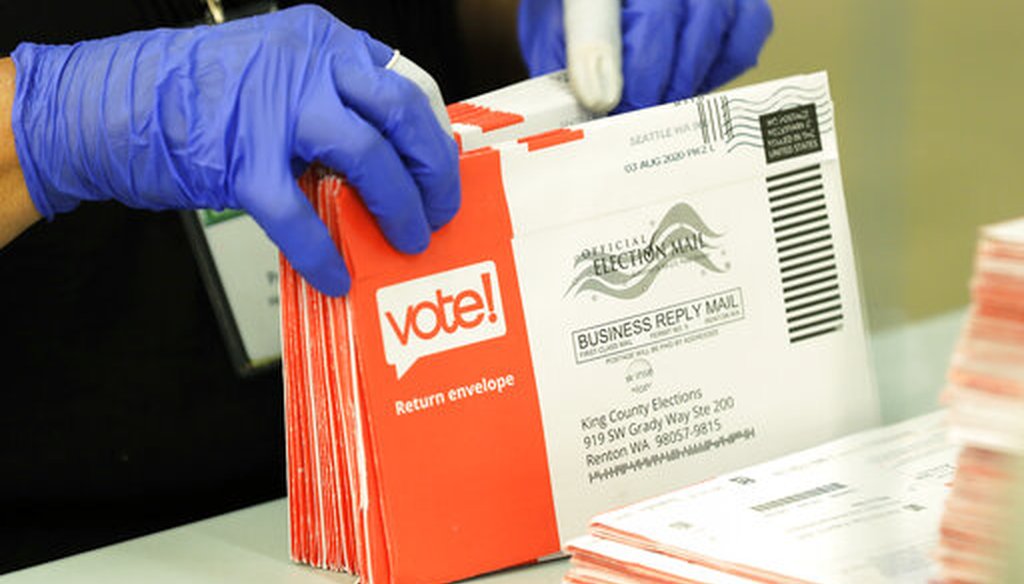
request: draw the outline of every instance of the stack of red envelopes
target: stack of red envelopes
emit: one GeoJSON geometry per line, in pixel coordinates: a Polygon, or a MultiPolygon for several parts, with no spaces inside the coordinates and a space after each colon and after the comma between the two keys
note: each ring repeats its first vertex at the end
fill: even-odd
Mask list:
{"type": "Polygon", "coordinates": [[[1024,219],[1018,219],[981,228],[971,287],[972,306],[952,361],[943,398],[950,411],[951,436],[963,449],[942,525],[942,544],[939,555],[945,579],[957,582],[992,582],[1001,578],[1008,552],[1010,521],[1016,491],[1020,491],[1019,469],[1024,465],[1024,303],[1024,219]]]}

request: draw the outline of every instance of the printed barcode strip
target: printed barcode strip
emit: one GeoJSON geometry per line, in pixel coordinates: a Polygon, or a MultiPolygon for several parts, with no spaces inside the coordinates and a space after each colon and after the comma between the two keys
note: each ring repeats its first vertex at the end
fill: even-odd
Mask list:
{"type": "Polygon", "coordinates": [[[717,130],[719,134],[719,139],[724,139],[724,135],[722,133],[722,124],[721,107],[719,102],[717,100],[713,101],[715,112],[715,117],[717,124],[717,130]]]}
{"type": "Polygon", "coordinates": [[[829,327],[813,331],[806,334],[791,337],[791,342],[796,343],[837,331],[841,329],[841,324],[837,324],[829,327]]]}
{"type": "MultiPolygon", "coordinates": [[[[784,276],[786,272],[804,268],[818,263],[834,261],[835,257],[834,254],[830,254],[797,263],[790,263],[781,269],[784,276]]],[[[826,249],[830,250],[832,246],[828,246],[826,249]]]]}
{"type": "Polygon", "coordinates": [[[810,187],[787,192],[769,197],[770,203],[776,203],[782,200],[815,191],[819,189],[819,185],[815,185],[810,187]]]}
{"type": "Polygon", "coordinates": [[[733,126],[731,114],[731,110],[729,106],[728,98],[725,96],[719,96],[722,111],[723,125],[723,133],[727,142],[733,138],[733,126]]]}
{"type": "Polygon", "coordinates": [[[847,488],[843,483],[833,482],[785,497],[765,502],[751,507],[752,511],[765,512],[781,507],[847,488]]]}
{"type": "Polygon", "coordinates": [[[826,265],[821,267],[816,267],[804,272],[795,273],[783,276],[782,281],[785,284],[794,281],[800,280],[808,277],[835,271],[835,265],[826,265]]]}
{"type": "Polygon", "coordinates": [[[824,251],[831,251],[832,247],[831,243],[812,249],[800,251],[793,254],[780,257],[780,261],[783,265],[783,271],[787,270],[787,265],[791,260],[800,258],[824,251]]]}
{"type": "Polygon", "coordinates": [[[838,308],[838,304],[833,304],[820,309],[798,314],[791,317],[787,318],[787,323],[797,323],[812,317],[818,316],[832,311],[838,308]]]}
{"type": "Polygon", "coordinates": [[[837,276],[834,272],[825,276],[812,280],[792,284],[783,288],[783,293],[788,294],[795,291],[802,290],[815,285],[829,283],[837,281],[837,276]]]}
{"type": "Polygon", "coordinates": [[[782,243],[797,238],[820,232],[823,230],[827,230],[828,226],[826,223],[820,225],[816,225],[803,230],[784,234],[776,238],[776,243],[782,243]]]}
{"type": "Polygon", "coordinates": [[[810,166],[794,169],[794,170],[776,174],[771,176],[767,179],[770,185],[773,182],[777,182],[799,174],[820,169],[820,164],[815,164],[810,166]]]}
{"type": "Polygon", "coordinates": [[[705,100],[702,98],[698,98],[696,103],[701,131],[704,144],[710,144],[711,142],[709,131],[708,120],[705,105],[705,100]]]}
{"type": "Polygon", "coordinates": [[[782,233],[799,227],[803,227],[823,221],[827,222],[827,215],[823,214],[815,216],[776,227],[776,233],[782,233]]]}
{"type": "Polygon", "coordinates": [[[825,204],[821,202],[821,204],[810,207],[788,212],[784,214],[780,214],[775,216],[773,223],[778,224],[799,217],[816,212],[825,210],[825,204]]]}
{"type": "Polygon", "coordinates": [[[840,300],[839,294],[834,294],[834,295],[817,298],[807,302],[793,305],[786,308],[786,313],[797,312],[812,307],[840,300]]]}
{"type": "Polygon", "coordinates": [[[806,246],[810,244],[831,240],[831,234],[829,233],[812,239],[781,246],[778,249],[779,253],[785,253],[798,248],[806,246]]]}
{"type": "MultiPolygon", "coordinates": [[[[812,202],[824,200],[824,192],[819,192],[809,197],[786,202],[782,204],[776,205],[771,208],[772,213],[776,213],[782,211],[790,209],[812,202]]],[[[784,221],[786,219],[785,215],[775,218],[774,222],[784,221]]]]}
{"type": "Polygon", "coordinates": [[[781,283],[788,337],[792,344],[839,330],[842,325],[843,316],[838,273],[820,163],[769,176],[766,180],[769,207],[779,259],[781,283]]]}
{"type": "Polygon", "coordinates": [[[703,97],[696,98],[696,104],[703,142],[707,144],[730,139],[732,135],[732,120],[728,100],[723,96],[710,99],[703,97]]]}
{"type": "Polygon", "coordinates": [[[819,319],[809,323],[795,325],[790,328],[791,332],[797,332],[816,327],[820,325],[836,322],[842,318],[842,314],[835,314],[819,319]]]}
{"type": "Polygon", "coordinates": [[[785,302],[788,303],[803,300],[828,292],[837,291],[838,289],[838,284],[833,284],[824,287],[784,297],[785,302]]]}
{"type": "Polygon", "coordinates": [[[801,177],[785,183],[769,184],[769,193],[771,193],[796,186],[813,182],[817,183],[821,182],[821,174],[815,174],[805,177],[801,177]]]}

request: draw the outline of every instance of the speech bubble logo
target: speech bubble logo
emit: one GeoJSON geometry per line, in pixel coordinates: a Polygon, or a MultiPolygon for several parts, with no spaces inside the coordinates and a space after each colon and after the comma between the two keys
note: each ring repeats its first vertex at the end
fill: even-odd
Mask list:
{"type": "Polygon", "coordinates": [[[378,289],[376,293],[378,315],[383,341],[386,362],[395,367],[397,378],[401,378],[417,360],[435,354],[503,336],[507,331],[496,267],[493,261],[485,261],[378,289]]]}

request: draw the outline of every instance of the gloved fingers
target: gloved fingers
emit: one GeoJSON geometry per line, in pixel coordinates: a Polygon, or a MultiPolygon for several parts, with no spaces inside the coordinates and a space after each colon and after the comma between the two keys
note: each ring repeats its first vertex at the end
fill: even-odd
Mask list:
{"type": "Polygon", "coordinates": [[[309,161],[317,160],[342,173],[358,191],[367,208],[375,218],[383,234],[394,247],[403,253],[419,253],[429,245],[430,231],[417,184],[396,151],[383,135],[353,111],[342,106],[333,94],[324,96],[304,108],[300,113],[295,132],[296,149],[299,156],[309,161]]]}
{"type": "Polygon", "coordinates": [[[329,296],[339,296],[347,293],[350,286],[350,276],[341,255],[325,226],[306,197],[298,187],[288,168],[275,169],[253,169],[237,181],[235,186],[239,201],[247,211],[281,250],[293,266],[311,285],[329,296]]]}
{"type": "Polygon", "coordinates": [[[562,2],[557,0],[520,0],[518,12],[518,38],[523,57],[531,76],[541,75],[566,68],[566,52],[562,2]]]}
{"type": "Polygon", "coordinates": [[[697,93],[722,47],[736,13],[735,0],[690,0],[687,19],[682,29],[672,81],[665,95],[665,101],[672,101],[691,97],[697,93]]]}
{"type": "Polygon", "coordinates": [[[454,140],[440,127],[426,96],[414,83],[391,71],[378,68],[372,70],[350,71],[335,69],[335,80],[341,100],[372,125],[394,147],[419,190],[424,214],[431,228],[436,230],[451,220],[460,205],[461,191],[458,173],[458,151],[454,140]]]}
{"type": "Polygon", "coordinates": [[[771,7],[766,0],[736,0],[736,16],[723,44],[722,48],[699,89],[700,93],[710,91],[730,81],[757,63],[758,56],[773,28],[773,17],[771,7]]]}
{"type": "Polygon", "coordinates": [[[623,80],[622,74],[621,0],[563,0],[567,61],[571,86],[580,103],[590,111],[603,114],[616,107],[621,99],[623,80]]]}
{"type": "Polygon", "coordinates": [[[422,192],[423,211],[431,229],[436,231],[452,220],[461,206],[461,186],[458,162],[458,147],[454,140],[445,136],[444,140],[437,148],[437,162],[410,157],[406,159],[406,166],[422,192]]]}
{"type": "Polygon", "coordinates": [[[382,42],[376,39],[364,31],[356,31],[361,37],[369,52],[372,63],[378,67],[385,67],[391,60],[394,54],[394,49],[382,42]]]}
{"type": "Polygon", "coordinates": [[[396,52],[386,68],[391,71],[410,81],[427,97],[428,103],[436,119],[446,134],[454,136],[443,95],[437,82],[430,74],[408,58],[396,52]]]}
{"type": "Polygon", "coordinates": [[[662,103],[673,69],[673,58],[678,51],[677,46],[681,28],[686,17],[686,3],[679,0],[624,0],[622,12],[623,73],[624,83],[622,100],[616,111],[628,111],[662,103]]]}

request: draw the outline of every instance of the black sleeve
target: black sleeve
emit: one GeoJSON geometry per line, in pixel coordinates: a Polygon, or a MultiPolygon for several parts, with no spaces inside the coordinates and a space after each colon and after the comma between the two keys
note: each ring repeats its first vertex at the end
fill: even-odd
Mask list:
{"type": "MultiPolygon", "coordinates": [[[[113,203],[88,203],[50,223],[40,222],[0,251],[0,429],[0,573],[285,495],[282,385],[279,370],[244,379],[235,376],[177,213],[138,212],[113,203]]],[[[9,52],[20,42],[62,43],[161,26],[183,26],[206,18],[202,0],[160,0],[20,1],[0,0],[0,51],[9,52]]],[[[439,78],[449,100],[464,98],[452,2],[351,1],[321,2],[339,17],[402,50],[439,78]]]]}
{"type": "Polygon", "coordinates": [[[48,44],[63,44],[88,39],[110,36],[136,30],[168,26],[179,26],[201,21],[205,15],[204,4],[199,0],[90,0],[86,2],[59,0],[11,1],[3,0],[0,4],[0,54],[9,54],[19,42],[26,41],[48,44]]]}
{"type": "MultiPolygon", "coordinates": [[[[0,476],[0,573],[285,495],[282,386],[278,370],[242,380],[234,374],[177,213],[138,212],[113,203],[86,203],[74,212],[35,225],[0,251],[0,476]]],[[[121,0],[61,1],[0,1],[0,46],[8,52],[23,40],[50,43],[66,43],[139,29],[190,24],[206,13],[197,2],[121,0]]]]}

